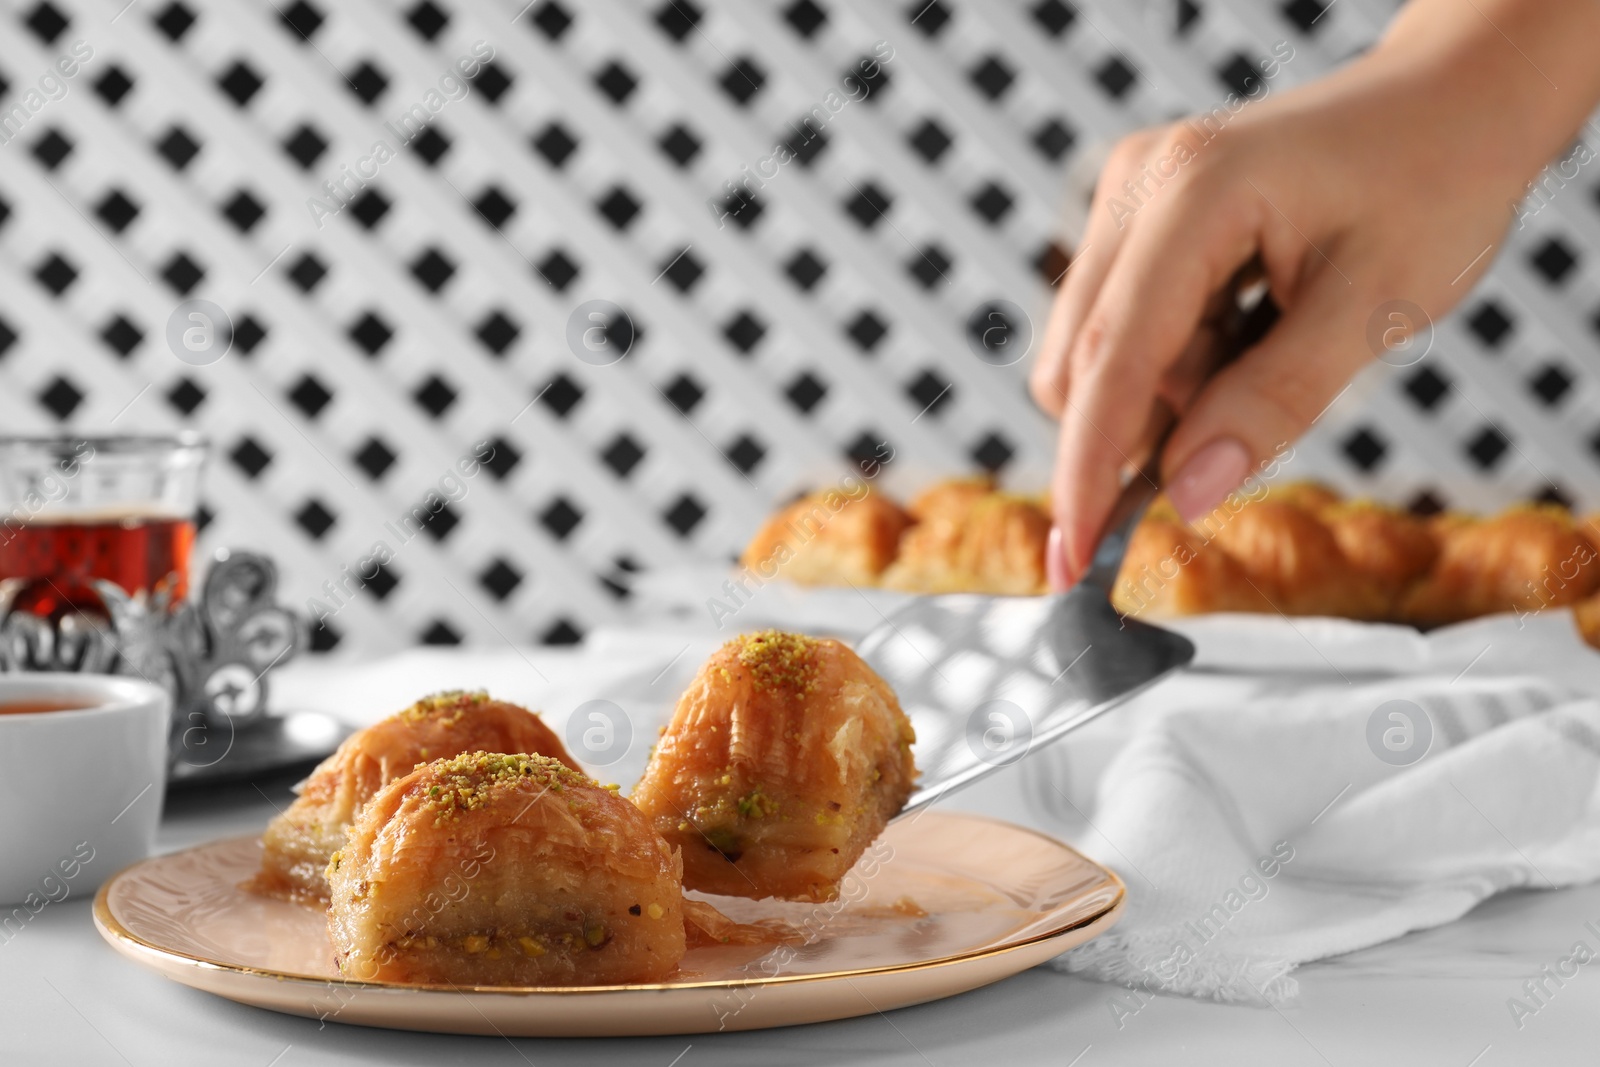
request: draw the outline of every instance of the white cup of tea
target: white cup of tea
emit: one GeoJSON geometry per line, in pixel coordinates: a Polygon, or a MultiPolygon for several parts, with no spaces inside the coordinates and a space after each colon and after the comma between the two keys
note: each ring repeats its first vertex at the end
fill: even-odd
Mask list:
{"type": "Polygon", "coordinates": [[[45,907],[63,900],[86,898],[117,870],[150,854],[161,812],[167,766],[171,700],[166,691],[145,681],[123,677],[61,673],[0,674],[0,944],[13,938],[45,907]]]}

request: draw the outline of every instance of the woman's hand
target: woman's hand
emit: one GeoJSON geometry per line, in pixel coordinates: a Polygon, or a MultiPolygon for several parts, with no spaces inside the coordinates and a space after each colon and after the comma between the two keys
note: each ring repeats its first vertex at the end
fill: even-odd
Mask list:
{"type": "Polygon", "coordinates": [[[1587,53],[1600,35],[1600,3],[1586,0],[1413,0],[1377,49],[1326,79],[1245,107],[1134,134],[1117,145],[1101,176],[1085,236],[1055,302],[1029,386],[1037,403],[1061,421],[1049,566],[1053,586],[1065,589],[1085,571],[1126,469],[1141,460],[1158,400],[1182,414],[1160,461],[1171,502],[1187,520],[1206,514],[1279,448],[1304,432],[1376,350],[1368,342],[1368,323],[1387,301],[1406,300],[1436,318],[1462,299],[1490,262],[1529,180],[1566,144],[1600,93],[1600,65],[1587,53]],[[1262,341],[1206,382],[1196,371],[1207,306],[1240,266],[1259,254],[1282,317],[1262,341]]]}

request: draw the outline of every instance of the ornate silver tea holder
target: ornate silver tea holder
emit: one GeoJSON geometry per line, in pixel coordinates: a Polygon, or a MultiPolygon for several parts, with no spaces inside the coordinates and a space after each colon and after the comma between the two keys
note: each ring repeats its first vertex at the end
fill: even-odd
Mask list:
{"type": "Polygon", "coordinates": [[[110,619],[74,612],[55,622],[12,608],[26,580],[0,579],[0,671],[61,671],[133,675],[161,686],[172,695],[171,778],[174,782],[199,782],[240,776],[318,759],[332,750],[348,731],[330,717],[314,712],[268,714],[270,673],[293,658],[303,643],[304,624],[294,613],[276,603],[277,569],[269,558],[252,552],[219,550],[207,571],[199,597],[173,605],[165,584],[153,593],[132,595],[108,580],[93,582],[110,619]]]}

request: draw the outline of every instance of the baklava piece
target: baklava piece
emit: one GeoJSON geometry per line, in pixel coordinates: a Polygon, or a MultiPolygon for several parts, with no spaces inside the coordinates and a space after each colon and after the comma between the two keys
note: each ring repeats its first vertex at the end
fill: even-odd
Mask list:
{"type": "Polygon", "coordinates": [[[781,510],[766,522],[746,547],[741,563],[768,579],[779,575],[796,583],[814,585],[874,585],[895,556],[902,532],[911,524],[911,517],[894,502],[875,492],[853,497],[836,489],[808,495],[781,510]]]}
{"type": "Polygon", "coordinates": [[[1159,512],[1145,518],[1135,529],[1112,593],[1112,606],[1123,615],[1155,619],[1216,612],[1267,612],[1273,609],[1261,592],[1250,583],[1240,565],[1218,546],[1208,544],[1187,525],[1159,512]]]}
{"type": "Polygon", "coordinates": [[[882,577],[886,587],[921,593],[980,593],[996,595],[1035,595],[1047,591],[1045,556],[1051,522],[1044,510],[1030,499],[991,491],[964,500],[965,493],[952,492],[939,508],[924,508],[930,516],[911,528],[901,540],[899,557],[882,577]]]}
{"type": "Polygon", "coordinates": [[[328,927],[341,975],[353,979],[466,986],[567,986],[655,982],[672,974],[685,953],[685,926],[679,857],[635,806],[553,758],[477,752],[427,763],[384,787],[363,810],[327,869],[331,893],[328,927]]]}
{"type": "Polygon", "coordinates": [[[891,689],[853,651],[836,641],[768,630],[729,641],[707,661],[678,704],[632,797],[667,841],[682,850],[685,888],[733,896],[821,901],[835,898],[841,878],[908,799],[916,771],[912,758],[913,729],[891,689]]]}
{"type": "Polygon", "coordinates": [[[1296,503],[1269,497],[1228,514],[1221,510],[1213,514],[1212,542],[1232,556],[1253,586],[1268,600],[1271,609],[1293,616],[1321,615],[1374,620],[1385,616],[1388,600],[1377,581],[1359,571],[1345,556],[1335,535],[1315,514],[1296,503]]]}
{"type": "Polygon", "coordinates": [[[1369,501],[1352,501],[1333,504],[1320,511],[1321,521],[1327,526],[1344,557],[1379,593],[1383,600],[1382,615],[1391,617],[1411,585],[1428,572],[1438,555],[1438,541],[1427,523],[1402,511],[1369,501]]]}
{"type": "Polygon", "coordinates": [[[1400,606],[1401,618],[1420,625],[1444,624],[1500,612],[1524,612],[1578,604],[1600,590],[1600,566],[1595,547],[1565,508],[1546,505],[1514,507],[1492,518],[1477,522],[1456,519],[1436,520],[1435,529],[1440,542],[1438,558],[1430,572],[1407,593],[1400,606]]]}
{"type": "Polygon", "coordinates": [[[343,845],[345,828],[353,822],[364,804],[387,783],[413,770],[419,763],[479,750],[530,753],[553,757],[574,768],[578,766],[560,741],[535,713],[516,705],[490,699],[485,692],[452,691],[429,696],[406,709],[350,736],[311,773],[288,809],[270,821],[264,834],[261,872],[246,887],[258,893],[312,904],[326,902],[328,890],[324,872],[333,853],[343,845]]]}

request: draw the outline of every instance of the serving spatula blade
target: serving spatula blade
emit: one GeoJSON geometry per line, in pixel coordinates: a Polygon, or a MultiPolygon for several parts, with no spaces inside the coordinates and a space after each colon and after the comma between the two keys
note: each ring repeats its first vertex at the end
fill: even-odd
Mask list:
{"type": "Polygon", "coordinates": [[[902,812],[914,811],[1007,766],[1112,709],[1193,659],[1194,646],[1180,635],[1119,615],[1100,588],[1081,584],[1067,593],[1041,597],[939,596],[918,599],[888,618],[858,643],[858,652],[894,689],[918,732],[917,756],[922,782],[902,812]]]}

